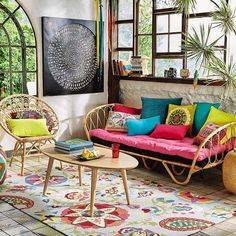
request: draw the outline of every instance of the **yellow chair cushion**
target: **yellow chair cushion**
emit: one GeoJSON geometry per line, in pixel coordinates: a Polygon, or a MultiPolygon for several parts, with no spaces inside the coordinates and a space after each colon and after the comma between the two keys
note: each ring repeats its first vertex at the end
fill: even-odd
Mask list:
{"type": "Polygon", "coordinates": [[[17,136],[22,137],[26,137],[45,136],[50,135],[50,134],[46,125],[46,119],[10,119],[6,121],[12,133],[17,136]]]}

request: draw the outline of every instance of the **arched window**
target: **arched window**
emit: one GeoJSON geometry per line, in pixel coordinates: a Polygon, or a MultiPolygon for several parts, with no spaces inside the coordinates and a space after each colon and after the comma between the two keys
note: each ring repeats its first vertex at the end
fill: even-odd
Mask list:
{"type": "Polygon", "coordinates": [[[17,1],[13,0],[1,0],[0,5],[0,90],[0,97],[2,98],[12,94],[24,93],[27,94],[36,95],[37,87],[37,61],[36,40],[34,31],[31,23],[27,15],[23,9],[17,1]]]}

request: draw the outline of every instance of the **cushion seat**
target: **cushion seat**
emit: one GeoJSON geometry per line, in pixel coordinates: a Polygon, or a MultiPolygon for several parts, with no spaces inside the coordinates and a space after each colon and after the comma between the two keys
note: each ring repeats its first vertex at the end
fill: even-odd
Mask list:
{"type": "MultiPolygon", "coordinates": [[[[108,146],[112,143],[119,143],[123,146],[120,147],[128,151],[134,151],[137,153],[145,155],[153,156],[161,159],[165,159],[178,162],[189,164],[191,163],[198,148],[198,146],[193,144],[194,139],[192,138],[186,137],[182,140],[175,140],[159,139],[151,138],[150,136],[146,135],[128,136],[127,133],[113,132],[109,132],[105,130],[101,129],[95,129],[89,131],[90,136],[95,143],[97,143],[108,146]]],[[[197,164],[202,167],[206,165],[208,161],[208,156],[212,156],[223,152],[232,148],[232,145],[228,144],[229,145],[219,145],[211,149],[203,148],[201,149],[197,160],[197,164]]]]}

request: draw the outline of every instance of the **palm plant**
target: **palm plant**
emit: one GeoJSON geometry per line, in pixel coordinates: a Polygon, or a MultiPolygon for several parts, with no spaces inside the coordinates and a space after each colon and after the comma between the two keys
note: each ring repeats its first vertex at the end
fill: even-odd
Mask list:
{"type": "Polygon", "coordinates": [[[234,89],[236,89],[236,65],[233,60],[233,56],[231,56],[229,61],[228,64],[225,64],[222,60],[215,58],[209,66],[208,68],[209,70],[212,74],[208,77],[212,79],[209,82],[209,84],[213,83],[219,80],[223,81],[222,80],[222,79],[225,81],[223,85],[224,87],[224,93],[222,94],[222,98],[228,98],[230,93],[233,92],[234,89]]]}
{"type": "Polygon", "coordinates": [[[196,6],[197,3],[196,0],[173,0],[173,1],[174,8],[175,6],[178,10],[178,12],[182,12],[180,13],[184,12],[186,16],[189,16],[190,12],[190,9],[194,10],[196,6]]]}
{"type": "Polygon", "coordinates": [[[213,14],[212,12],[212,19],[214,27],[216,27],[226,34],[232,32],[236,33],[236,27],[235,23],[236,13],[235,8],[233,11],[230,7],[225,0],[221,0],[220,3],[221,5],[216,4],[213,0],[210,1],[215,4],[216,8],[216,10],[213,14]]]}
{"type": "Polygon", "coordinates": [[[215,52],[220,50],[220,49],[216,47],[218,42],[223,36],[219,37],[219,38],[212,42],[210,42],[210,35],[212,27],[210,24],[206,30],[204,25],[200,25],[200,30],[199,34],[194,28],[192,28],[193,32],[192,36],[191,34],[187,35],[185,40],[184,41],[185,47],[185,51],[187,55],[190,59],[194,59],[199,66],[199,70],[202,67],[206,68],[211,60],[213,60],[216,56],[215,57],[215,52]]]}
{"type": "MultiPolygon", "coordinates": [[[[223,98],[227,98],[230,92],[234,89],[236,89],[236,65],[233,61],[233,57],[231,57],[227,65],[226,65],[224,61],[219,59],[216,55],[217,51],[222,50],[216,47],[219,40],[223,37],[227,36],[230,32],[236,34],[236,26],[235,22],[236,16],[236,10],[232,10],[230,6],[226,0],[220,0],[218,5],[215,0],[210,0],[215,6],[215,10],[212,14],[212,22],[206,30],[202,24],[200,27],[200,32],[197,32],[194,28],[192,34],[187,34],[185,39],[183,43],[184,45],[185,54],[190,58],[196,60],[196,66],[199,65],[199,68],[204,67],[208,74],[208,77],[210,77],[210,83],[214,82],[216,77],[223,79],[225,81],[224,86],[224,92],[222,96],[223,98]],[[212,42],[209,40],[212,28],[217,28],[222,32],[222,36],[212,42]]],[[[190,10],[196,8],[196,0],[173,0],[176,7],[180,13],[184,13],[188,18],[190,10]]]]}

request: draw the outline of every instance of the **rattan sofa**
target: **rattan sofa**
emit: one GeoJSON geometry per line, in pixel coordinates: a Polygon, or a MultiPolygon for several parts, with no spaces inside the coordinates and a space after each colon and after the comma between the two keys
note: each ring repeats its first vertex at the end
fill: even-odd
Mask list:
{"type": "MultiPolygon", "coordinates": [[[[228,151],[234,148],[235,144],[235,130],[236,122],[225,125],[221,127],[214,132],[209,135],[199,146],[196,146],[196,151],[193,155],[192,160],[186,160],[178,156],[165,155],[162,153],[158,153],[152,152],[145,150],[128,146],[126,143],[121,143],[121,150],[124,152],[141,158],[143,162],[145,167],[149,169],[155,168],[158,162],[161,162],[170,176],[173,181],[178,184],[183,185],[188,184],[190,180],[193,173],[217,166],[218,165],[222,164],[225,156],[228,151]],[[214,137],[214,143],[217,136],[220,141],[219,134],[223,129],[227,129],[228,139],[226,144],[226,148],[222,149],[225,151],[220,152],[216,150],[222,144],[215,145],[212,149],[207,149],[206,144],[213,141],[214,137]],[[200,155],[202,151],[207,152],[208,154],[204,161],[198,161],[200,155]],[[181,177],[179,176],[184,175],[181,177]]],[[[109,112],[113,109],[114,104],[107,104],[99,106],[92,110],[85,116],[84,123],[84,129],[86,133],[88,140],[93,141],[95,145],[106,147],[110,147],[112,142],[112,141],[102,139],[98,137],[92,136],[91,133],[96,129],[104,129],[105,127],[109,112]]]]}

